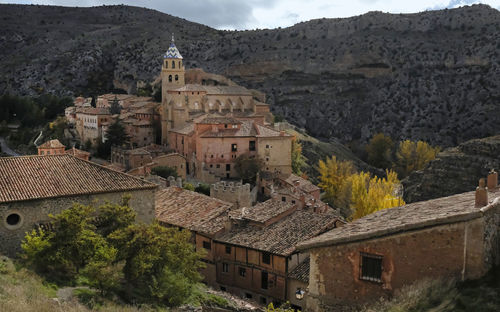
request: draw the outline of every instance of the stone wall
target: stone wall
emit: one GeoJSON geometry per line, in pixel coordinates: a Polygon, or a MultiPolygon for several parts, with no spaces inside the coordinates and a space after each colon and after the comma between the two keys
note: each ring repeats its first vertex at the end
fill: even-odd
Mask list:
{"type": "Polygon", "coordinates": [[[484,218],[476,218],[468,221],[450,224],[412,231],[380,238],[340,245],[316,248],[311,250],[310,275],[309,292],[307,298],[307,311],[330,311],[332,306],[345,305],[356,305],[375,300],[381,297],[391,297],[395,291],[403,286],[425,278],[453,278],[461,280],[478,278],[486,273],[488,268],[483,260],[485,252],[482,244],[478,243],[484,240],[484,218]],[[361,279],[361,253],[382,256],[382,274],[380,282],[369,281],[361,279]]]}
{"type": "Polygon", "coordinates": [[[57,214],[66,209],[71,207],[74,203],[80,203],[85,205],[92,204],[97,207],[106,201],[116,203],[120,203],[123,196],[127,194],[131,195],[130,205],[137,213],[137,221],[149,223],[153,221],[155,217],[155,189],[122,192],[106,193],[91,195],[85,195],[66,197],[62,197],[0,204],[0,254],[4,254],[11,257],[16,255],[20,250],[20,245],[26,233],[34,229],[37,225],[46,223],[50,221],[48,214],[57,214]],[[9,226],[7,223],[7,216],[17,213],[20,217],[20,222],[15,226],[9,226]]]}
{"type": "Polygon", "coordinates": [[[254,192],[251,191],[251,187],[249,183],[243,184],[240,182],[230,182],[220,181],[210,186],[210,196],[224,201],[236,204],[236,208],[247,207],[251,207],[253,203],[256,199],[256,190],[254,187],[254,192]]]}

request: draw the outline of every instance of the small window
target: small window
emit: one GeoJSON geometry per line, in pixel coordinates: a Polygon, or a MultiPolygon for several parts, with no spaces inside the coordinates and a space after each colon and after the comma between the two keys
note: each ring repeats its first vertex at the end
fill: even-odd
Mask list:
{"type": "Polygon", "coordinates": [[[211,158],[214,158],[214,155],[211,155],[211,158]]]}
{"type": "Polygon", "coordinates": [[[225,246],[225,253],[227,254],[231,254],[231,246],[225,246]]]}
{"type": "Polygon", "coordinates": [[[175,75],[175,81],[178,81],[179,79],[178,75],[175,75]]]}
{"type": "Polygon", "coordinates": [[[228,129],[226,128],[228,128],[228,124],[224,124],[224,128],[228,129]]]}
{"type": "Polygon", "coordinates": [[[282,196],[284,197],[281,198],[282,202],[286,202],[286,197],[282,196]]]}
{"type": "Polygon", "coordinates": [[[6,219],[6,223],[10,226],[15,226],[19,224],[21,220],[21,219],[20,215],[16,213],[11,213],[13,214],[8,215],[6,219]]]}
{"type": "Polygon", "coordinates": [[[226,171],[230,171],[231,169],[231,168],[230,164],[226,164],[226,171]]]}
{"type": "Polygon", "coordinates": [[[170,83],[171,81],[172,83],[172,75],[169,75],[168,79],[170,83]]]}
{"type": "Polygon", "coordinates": [[[210,164],[210,168],[214,167],[213,166],[213,164],[210,164]]]}
{"type": "Polygon", "coordinates": [[[382,268],[382,256],[375,255],[369,254],[361,253],[361,274],[360,279],[365,280],[376,282],[381,282],[382,268]]]}
{"type": "Polygon", "coordinates": [[[291,201],[293,205],[294,204],[297,202],[294,200],[291,201]]]}
{"type": "Polygon", "coordinates": [[[222,272],[224,273],[228,273],[229,271],[229,264],[227,263],[223,263],[222,266],[222,272]]]}
{"type": "Polygon", "coordinates": [[[256,149],[255,141],[249,141],[249,151],[255,151],[256,149]]]}
{"type": "Polygon", "coordinates": [[[266,148],[269,148],[269,145],[266,145],[266,148]]]}
{"type": "Polygon", "coordinates": [[[271,257],[270,253],[264,252],[262,254],[262,262],[266,264],[270,264],[271,262],[271,257]]]}
{"type": "Polygon", "coordinates": [[[217,163],[216,168],[220,168],[220,164],[218,164],[217,163]]]}
{"type": "Polygon", "coordinates": [[[205,241],[203,241],[203,248],[209,250],[211,250],[211,242],[205,241]]]}
{"type": "Polygon", "coordinates": [[[176,62],[172,61],[172,69],[175,69],[175,63],[176,62]]]}
{"type": "Polygon", "coordinates": [[[237,144],[232,144],[231,146],[231,150],[232,152],[236,152],[237,150],[237,144]]]}
{"type": "Polygon", "coordinates": [[[244,277],[246,276],[246,270],[245,268],[241,268],[240,266],[239,271],[239,276],[244,277]]]}

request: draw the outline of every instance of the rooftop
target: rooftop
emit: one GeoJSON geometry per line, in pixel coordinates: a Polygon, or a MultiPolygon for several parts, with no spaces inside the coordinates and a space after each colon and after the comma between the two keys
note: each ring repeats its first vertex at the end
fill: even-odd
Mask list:
{"type": "Polygon", "coordinates": [[[172,186],[156,192],[156,217],[158,221],[190,230],[210,235],[214,235],[218,232],[224,229],[224,224],[228,218],[227,215],[233,204],[198,193],[172,186]]]}
{"type": "Polygon", "coordinates": [[[58,139],[54,139],[46,142],[39,146],[37,147],[41,149],[59,148],[65,148],[65,144],[64,146],[58,139]]]}
{"type": "MultiPolygon", "coordinates": [[[[340,229],[335,229],[301,244],[299,248],[303,249],[342,244],[371,239],[416,229],[469,220],[480,217],[482,213],[480,209],[475,207],[475,191],[424,201],[414,203],[402,206],[382,210],[369,215],[346,224],[340,229]]],[[[489,192],[490,201],[500,193],[499,192],[489,192]]]]}
{"type": "Polygon", "coordinates": [[[291,135],[284,133],[282,134],[281,132],[259,124],[255,124],[258,134],[256,135],[259,137],[277,137],[282,136],[291,137],[291,135]]]}
{"type": "Polygon", "coordinates": [[[183,58],[175,45],[173,41],[172,41],[169,47],[164,56],[164,58],[173,59],[181,59],[183,58]]]}
{"type": "Polygon", "coordinates": [[[288,211],[293,209],[296,206],[290,202],[284,202],[280,200],[270,199],[266,201],[259,203],[252,207],[244,207],[240,209],[235,210],[230,213],[231,218],[239,219],[243,219],[260,223],[263,223],[288,211]]]}
{"type": "Polygon", "coordinates": [[[110,111],[109,108],[105,108],[89,107],[80,107],[76,109],[76,113],[78,113],[90,115],[110,115],[110,111]]]}
{"type": "Polygon", "coordinates": [[[284,256],[290,256],[296,249],[297,244],[334,228],[337,217],[330,213],[326,213],[320,214],[303,210],[297,210],[297,211],[268,226],[262,227],[248,224],[241,226],[234,226],[232,230],[223,234],[221,237],[215,240],[222,242],[268,252],[284,256]]]}
{"type": "Polygon", "coordinates": [[[209,130],[202,133],[201,137],[251,137],[256,136],[257,132],[255,131],[254,122],[250,121],[243,120],[245,121],[239,121],[237,122],[242,125],[238,128],[219,129],[216,131],[209,130]]]}
{"type": "Polygon", "coordinates": [[[48,156],[29,156],[0,158],[0,203],[66,196],[102,193],[156,188],[156,185],[128,175],[120,173],[70,155],[50,155],[48,156]]]}
{"type": "Polygon", "coordinates": [[[288,277],[294,279],[307,283],[309,283],[309,282],[310,260],[308,256],[304,261],[299,264],[289,273],[288,277]]]}
{"type": "Polygon", "coordinates": [[[174,132],[176,133],[183,134],[187,135],[193,132],[194,132],[194,124],[192,123],[187,123],[187,124],[181,127],[180,127],[170,130],[170,132],[174,132]]]}
{"type": "Polygon", "coordinates": [[[240,86],[210,86],[195,84],[187,84],[182,87],[170,90],[174,92],[186,92],[184,91],[193,92],[204,92],[208,95],[237,95],[250,96],[253,94],[249,90],[244,87],[240,86]]]}
{"type": "Polygon", "coordinates": [[[294,186],[298,183],[297,187],[303,191],[307,193],[308,193],[319,190],[321,189],[308,180],[294,174],[291,174],[287,177],[282,177],[281,180],[282,180],[288,184],[294,186]]]}

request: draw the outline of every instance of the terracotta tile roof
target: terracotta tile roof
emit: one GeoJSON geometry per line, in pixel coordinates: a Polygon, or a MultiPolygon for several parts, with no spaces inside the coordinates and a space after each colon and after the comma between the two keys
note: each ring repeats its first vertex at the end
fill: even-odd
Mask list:
{"type": "Polygon", "coordinates": [[[224,229],[224,224],[228,218],[227,215],[233,204],[198,193],[182,189],[178,187],[174,186],[161,190],[156,193],[156,217],[158,221],[209,235],[214,235],[218,232],[224,229]]]}
{"type": "Polygon", "coordinates": [[[239,129],[235,129],[229,128],[220,130],[216,132],[209,130],[201,134],[200,137],[254,137],[257,133],[254,126],[254,121],[239,121],[241,124],[239,129]]]}
{"type": "Polygon", "coordinates": [[[296,186],[297,182],[298,183],[297,187],[307,193],[308,193],[319,190],[320,188],[308,180],[298,176],[294,174],[290,174],[289,176],[285,177],[280,177],[281,180],[292,186],[296,186]]]}
{"type": "Polygon", "coordinates": [[[76,195],[91,194],[132,190],[156,188],[155,185],[128,175],[111,170],[96,164],[79,159],[70,155],[52,155],[50,156],[29,156],[0,158],[0,202],[7,202],[76,195]]]}
{"type": "MultiPolygon", "coordinates": [[[[365,240],[421,228],[469,220],[480,217],[482,213],[480,209],[475,207],[475,192],[469,192],[441,198],[413,203],[399,207],[382,210],[369,215],[346,224],[340,228],[333,230],[311,240],[303,243],[300,247],[302,249],[324,246],[341,244],[365,240]]],[[[498,191],[489,193],[490,203],[493,198],[499,195],[498,191]]]]}
{"type": "Polygon", "coordinates": [[[110,115],[110,111],[109,108],[105,108],[87,107],[80,107],[76,109],[76,113],[84,114],[89,115],[110,115]]]}
{"type": "Polygon", "coordinates": [[[277,131],[268,127],[258,124],[256,124],[256,128],[258,133],[257,136],[260,137],[277,137],[281,136],[286,137],[291,137],[291,135],[286,133],[283,135],[281,135],[280,131],[277,131]]]}
{"type": "Polygon", "coordinates": [[[215,240],[222,242],[268,252],[284,256],[290,256],[296,249],[297,244],[316,236],[330,229],[334,228],[337,217],[330,213],[326,213],[320,214],[303,210],[298,210],[293,213],[270,225],[264,227],[246,224],[241,226],[233,226],[232,230],[224,234],[215,240]]]}
{"type": "Polygon", "coordinates": [[[90,156],[90,153],[86,151],[78,149],[74,147],[73,148],[66,150],[65,153],[70,155],[75,156],[81,155],[90,156]]]}
{"type": "Polygon", "coordinates": [[[184,126],[180,127],[179,127],[168,131],[181,134],[185,134],[186,135],[190,134],[194,132],[194,125],[193,123],[189,123],[184,126]]]}
{"type": "Polygon", "coordinates": [[[290,272],[288,276],[289,278],[301,281],[305,283],[309,283],[310,260],[308,256],[304,261],[300,263],[290,272]]]}
{"type": "Polygon", "coordinates": [[[209,95],[245,95],[247,96],[252,95],[251,91],[241,86],[208,86],[196,84],[187,84],[182,87],[170,90],[170,91],[179,92],[189,91],[190,92],[205,92],[209,95]]]}
{"type": "Polygon", "coordinates": [[[40,148],[44,149],[51,148],[65,148],[65,144],[64,146],[58,139],[54,139],[46,142],[39,146],[37,147],[40,148]]]}
{"type": "Polygon", "coordinates": [[[295,208],[295,205],[290,202],[284,202],[280,200],[276,199],[269,199],[269,200],[259,203],[252,207],[245,207],[235,210],[230,213],[230,217],[236,219],[242,219],[256,222],[260,223],[264,223],[269,220],[295,208]]]}

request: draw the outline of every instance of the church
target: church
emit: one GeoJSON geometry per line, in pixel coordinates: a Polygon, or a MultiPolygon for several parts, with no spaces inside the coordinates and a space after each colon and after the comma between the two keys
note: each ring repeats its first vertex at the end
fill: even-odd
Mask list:
{"type": "Polygon", "coordinates": [[[241,86],[232,86],[189,84],[185,84],[185,68],[183,64],[183,58],[176,46],[172,35],[172,41],[163,58],[161,74],[162,84],[162,102],[160,110],[161,120],[162,144],[167,146],[186,158],[186,174],[201,181],[210,183],[229,178],[238,178],[238,174],[234,169],[234,161],[241,155],[259,156],[264,162],[264,170],[272,173],[289,175],[291,171],[291,144],[293,137],[281,131],[277,131],[271,127],[272,117],[268,104],[261,102],[255,98],[251,91],[241,86]]]}

